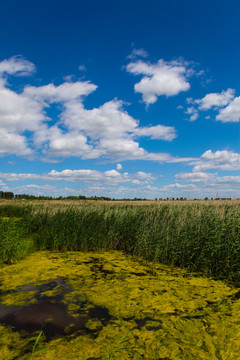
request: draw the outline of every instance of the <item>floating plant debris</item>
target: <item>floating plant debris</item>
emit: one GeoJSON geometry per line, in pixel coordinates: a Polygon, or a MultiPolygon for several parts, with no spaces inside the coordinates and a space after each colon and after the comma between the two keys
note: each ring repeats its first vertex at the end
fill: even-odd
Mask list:
{"type": "Polygon", "coordinates": [[[93,253],[69,252],[64,253],[38,252],[29,256],[25,260],[10,266],[3,266],[0,271],[0,360],[26,360],[30,358],[32,347],[39,333],[43,330],[45,344],[40,344],[46,351],[38,354],[35,358],[48,360],[63,359],[85,360],[106,359],[110,353],[113,359],[155,360],[159,359],[184,360],[186,352],[189,359],[217,360],[226,358],[239,360],[240,322],[240,304],[239,289],[228,286],[222,282],[206,278],[196,277],[185,270],[159,265],[148,267],[118,251],[93,253]]]}

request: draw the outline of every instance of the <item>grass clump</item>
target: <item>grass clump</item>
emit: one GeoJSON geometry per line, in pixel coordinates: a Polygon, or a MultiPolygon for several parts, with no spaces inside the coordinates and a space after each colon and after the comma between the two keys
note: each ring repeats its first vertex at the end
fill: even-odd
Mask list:
{"type": "Polygon", "coordinates": [[[20,205],[13,202],[6,203],[6,201],[2,203],[0,203],[0,217],[12,217],[21,218],[25,216],[30,213],[31,213],[32,209],[32,206],[30,205],[24,205],[22,204],[20,205]]]}
{"type": "Polygon", "coordinates": [[[33,250],[34,246],[33,240],[27,234],[25,230],[21,220],[12,218],[0,218],[0,263],[6,263],[11,264],[19,260],[24,258],[27,254],[33,250]]]}

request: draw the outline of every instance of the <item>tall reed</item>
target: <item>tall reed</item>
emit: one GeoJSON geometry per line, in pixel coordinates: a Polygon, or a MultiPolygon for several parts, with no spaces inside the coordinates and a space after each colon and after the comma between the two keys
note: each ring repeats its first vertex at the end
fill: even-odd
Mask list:
{"type": "MultiPolygon", "coordinates": [[[[25,208],[22,212],[22,225],[27,234],[33,238],[35,249],[64,250],[100,250],[119,249],[131,254],[145,258],[146,260],[170,264],[209,274],[219,278],[239,281],[240,277],[240,202],[222,202],[218,203],[204,202],[165,203],[160,203],[137,206],[122,203],[117,205],[93,203],[85,203],[78,207],[74,206],[55,206],[25,208]]],[[[12,209],[12,213],[20,213],[20,210],[12,209]]],[[[11,210],[5,208],[6,212],[11,210]]]]}

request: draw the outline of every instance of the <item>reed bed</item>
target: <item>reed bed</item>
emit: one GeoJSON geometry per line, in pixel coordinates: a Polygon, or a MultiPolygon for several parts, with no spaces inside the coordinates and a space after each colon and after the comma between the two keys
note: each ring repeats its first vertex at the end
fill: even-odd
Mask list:
{"type": "MultiPolygon", "coordinates": [[[[240,283],[240,201],[183,201],[141,202],[137,204],[129,202],[97,202],[77,201],[70,202],[62,201],[28,202],[30,203],[14,201],[0,204],[0,215],[2,219],[0,223],[0,261],[14,262],[14,251],[6,252],[6,247],[18,243],[17,248],[24,247],[23,255],[31,250],[45,249],[62,251],[117,250],[121,250],[149,261],[158,262],[183,267],[195,272],[199,272],[213,276],[220,279],[225,279],[240,283]],[[21,220],[12,219],[11,222],[4,220],[4,216],[21,218],[21,220]],[[21,231],[17,236],[16,231],[21,231]],[[26,243],[26,239],[32,239],[26,243]],[[8,259],[8,253],[12,254],[8,259]]],[[[18,250],[16,254],[22,252],[18,250]]]]}

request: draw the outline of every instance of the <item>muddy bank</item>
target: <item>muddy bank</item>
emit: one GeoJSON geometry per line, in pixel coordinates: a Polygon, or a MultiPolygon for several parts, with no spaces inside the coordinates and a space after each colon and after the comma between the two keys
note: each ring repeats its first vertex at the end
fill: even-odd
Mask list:
{"type": "Polygon", "coordinates": [[[36,252],[17,264],[1,267],[0,273],[0,359],[30,359],[34,343],[41,330],[44,334],[35,349],[45,351],[32,357],[38,359],[149,359],[153,360],[158,359],[239,359],[240,345],[240,289],[232,288],[221,282],[193,275],[184,270],[158,265],[154,267],[143,264],[120,252],[110,252],[66,253],[36,252]]]}

